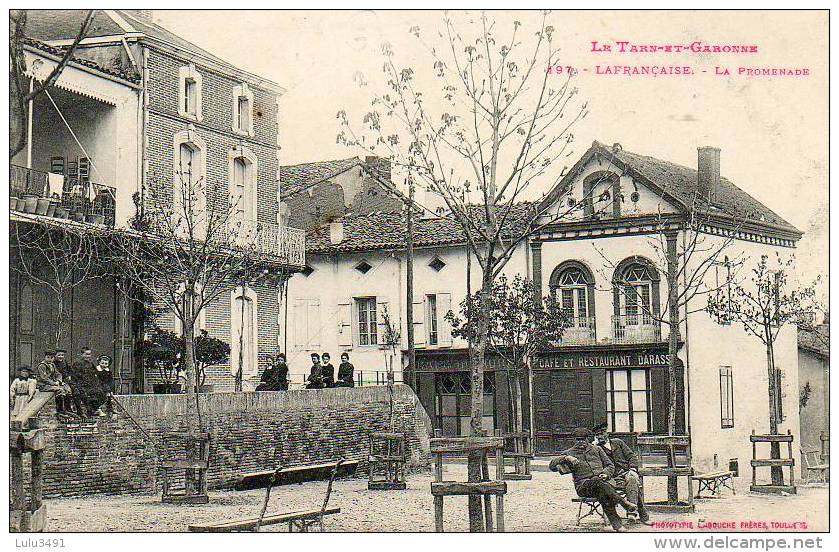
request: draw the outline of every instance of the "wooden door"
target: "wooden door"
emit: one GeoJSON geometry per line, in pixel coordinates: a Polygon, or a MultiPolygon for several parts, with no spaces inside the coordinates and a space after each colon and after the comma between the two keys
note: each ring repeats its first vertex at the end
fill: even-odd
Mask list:
{"type": "Polygon", "coordinates": [[[605,420],[605,381],[601,370],[551,370],[534,372],[534,415],[536,443],[536,452],[543,454],[553,454],[569,448],[573,443],[572,431],[578,427],[592,428],[605,420]]]}

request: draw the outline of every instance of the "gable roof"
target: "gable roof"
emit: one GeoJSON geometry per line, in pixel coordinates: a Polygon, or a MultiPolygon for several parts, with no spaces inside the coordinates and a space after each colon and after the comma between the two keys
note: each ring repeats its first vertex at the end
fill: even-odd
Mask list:
{"type": "Polygon", "coordinates": [[[353,167],[365,165],[359,157],[350,157],[352,158],[306,163],[279,167],[280,192],[283,199],[300,192],[345,172],[353,167]]]}
{"type": "MultiPolygon", "coordinates": [[[[196,56],[207,64],[214,65],[225,71],[281,94],[285,90],[276,83],[241,69],[175,34],[134,10],[106,10],[100,9],[95,11],[92,24],[85,38],[108,37],[138,39],[164,46],[196,56]]],[[[88,10],[31,10],[27,18],[27,37],[46,42],[72,40],[77,36],[88,10]]]]}
{"type": "MultiPolygon", "coordinates": [[[[307,253],[338,253],[402,249],[406,249],[406,231],[404,214],[400,212],[379,212],[368,214],[348,214],[337,221],[343,223],[343,241],[339,244],[331,244],[329,225],[325,224],[311,230],[307,235],[306,247],[307,253]]],[[[466,244],[466,239],[459,224],[451,219],[438,217],[414,219],[414,248],[460,245],[466,244]]],[[[529,202],[522,202],[514,205],[502,231],[505,236],[519,235],[536,205],[529,202]]],[[[471,207],[478,210],[480,206],[476,205],[471,207]]]]}
{"type": "MultiPolygon", "coordinates": [[[[32,38],[43,41],[63,40],[74,39],[78,34],[88,10],[72,9],[64,10],[41,9],[27,11],[26,35],[32,38]]],[[[123,35],[125,30],[103,10],[95,10],[93,19],[86,35],[87,38],[117,35],[123,35]]]]}
{"type": "Polygon", "coordinates": [[[802,232],[749,194],[722,176],[713,201],[709,203],[696,195],[697,169],[624,150],[617,144],[611,147],[594,140],[592,145],[568,173],[546,197],[543,201],[550,202],[555,201],[565,188],[582,168],[595,156],[601,156],[613,163],[619,169],[627,172],[635,178],[643,182],[659,193],[666,199],[673,201],[686,212],[695,209],[702,214],[727,216],[746,221],[773,230],[779,230],[792,235],[796,239],[801,238],[802,232]]]}
{"type": "MultiPolygon", "coordinates": [[[[123,67],[116,65],[110,67],[92,60],[73,55],[69,61],[74,64],[101,72],[135,84],[140,84],[141,78],[138,72],[129,67],[123,67]]],[[[66,53],[66,49],[64,50],[49,45],[40,41],[24,37],[23,42],[24,46],[56,58],[61,58],[66,53]]]]}

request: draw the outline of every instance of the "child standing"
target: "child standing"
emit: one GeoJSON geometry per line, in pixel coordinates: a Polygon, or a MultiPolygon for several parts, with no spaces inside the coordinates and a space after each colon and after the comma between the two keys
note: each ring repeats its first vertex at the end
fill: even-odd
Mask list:
{"type": "Polygon", "coordinates": [[[11,416],[16,416],[22,412],[25,407],[32,399],[37,389],[37,380],[33,377],[31,369],[27,366],[21,366],[18,371],[18,376],[12,383],[10,389],[10,404],[12,408],[11,416]]]}

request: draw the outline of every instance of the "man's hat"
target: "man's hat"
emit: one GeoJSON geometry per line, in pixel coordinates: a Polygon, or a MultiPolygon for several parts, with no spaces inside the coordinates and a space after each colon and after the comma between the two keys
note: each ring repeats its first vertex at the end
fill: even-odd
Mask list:
{"type": "Polygon", "coordinates": [[[51,349],[48,349],[44,351],[44,356],[54,356],[56,351],[51,349]]]}
{"type": "Polygon", "coordinates": [[[607,431],[607,423],[603,423],[598,425],[593,428],[593,432],[596,434],[603,433],[607,431]]]}
{"type": "Polygon", "coordinates": [[[340,356],[342,358],[349,358],[349,354],[346,352],[342,352],[340,356]]]}
{"type": "Polygon", "coordinates": [[[67,351],[68,350],[64,349],[59,348],[54,351],[57,353],[66,353],[67,351]]]}
{"type": "Polygon", "coordinates": [[[24,365],[24,366],[19,367],[18,372],[22,374],[24,372],[30,373],[31,375],[32,371],[31,369],[28,365],[24,365]]]}
{"type": "Polygon", "coordinates": [[[318,353],[314,352],[309,355],[314,358],[314,357],[318,357],[318,359],[320,355],[318,353]]]}
{"type": "Polygon", "coordinates": [[[591,438],[591,432],[588,428],[577,427],[572,432],[572,436],[576,439],[591,438]]]}
{"type": "Polygon", "coordinates": [[[281,352],[280,352],[276,354],[276,358],[280,358],[285,359],[286,357],[285,353],[281,352]]]}

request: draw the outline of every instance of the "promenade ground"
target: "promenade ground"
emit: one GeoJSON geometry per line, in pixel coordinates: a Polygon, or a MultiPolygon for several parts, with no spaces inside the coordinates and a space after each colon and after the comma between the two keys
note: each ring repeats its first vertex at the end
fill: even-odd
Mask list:
{"type": "MultiPolygon", "coordinates": [[[[265,491],[214,491],[209,504],[198,506],[181,506],[161,504],[159,495],[97,496],[48,500],[49,532],[81,531],[85,532],[136,531],[172,532],[185,531],[190,523],[219,521],[258,515],[265,491]]],[[[748,492],[748,480],[742,477],[737,480],[737,496],[725,489],[723,498],[697,500],[695,513],[689,515],[653,514],[654,527],[628,525],[630,531],[670,531],[680,525],[684,531],[700,531],[732,522],[740,531],[750,527],[754,531],[775,530],[828,531],[828,486],[800,486],[796,496],[757,495],[748,492]]],[[[433,503],[429,490],[431,476],[428,472],[409,475],[407,491],[368,491],[365,479],[340,480],[335,483],[330,505],[342,508],[341,514],[327,518],[326,531],[351,532],[387,531],[393,532],[434,531],[433,503]]],[[[595,517],[586,518],[579,528],[574,524],[577,505],[570,502],[575,495],[570,477],[544,471],[537,466],[532,481],[511,481],[505,501],[506,531],[544,532],[565,531],[608,531],[608,527],[595,517]]],[[[319,507],[323,499],[326,482],[313,482],[274,488],[268,512],[285,512],[319,507]]],[[[446,498],[445,525],[447,531],[467,531],[466,498],[446,498]]],[[[446,480],[465,480],[465,466],[456,464],[446,467],[446,480]]],[[[662,481],[649,486],[648,497],[663,490],[662,481]]],[[[264,531],[285,531],[285,525],[265,527],[264,531]]]]}

